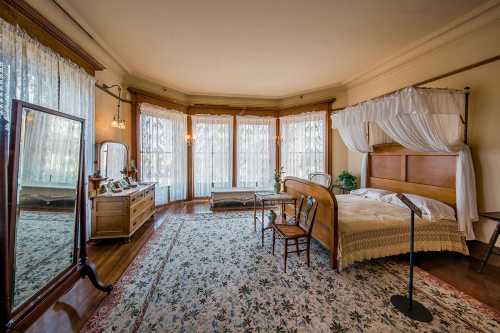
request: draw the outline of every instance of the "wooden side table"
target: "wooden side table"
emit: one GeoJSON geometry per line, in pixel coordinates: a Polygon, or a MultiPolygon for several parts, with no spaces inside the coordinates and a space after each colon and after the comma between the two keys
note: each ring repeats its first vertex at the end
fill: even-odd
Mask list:
{"type": "Polygon", "coordinates": [[[281,215],[284,222],[285,218],[284,214],[285,210],[284,208],[286,204],[294,204],[294,212],[297,208],[296,205],[297,199],[288,193],[284,192],[279,193],[261,192],[257,192],[254,196],[254,229],[256,232],[256,225],[258,220],[261,224],[262,242],[262,247],[264,244],[264,234],[265,230],[272,229],[272,224],[270,221],[266,221],[265,214],[265,208],[267,203],[267,207],[274,204],[274,205],[278,204],[281,205],[281,215]],[[261,213],[258,217],[257,210],[257,206],[259,202],[260,204],[261,213]]]}
{"type": "Polygon", "coordinates": [[[480,213],[479,216],[487,218],[493,220],[496,222],[496,226],[495,230],[492,235],[489,242],[488,249],[481,263],[480,267],[479,272],[482,272],[490,256],[494,251],[495,245],[498,239],[500,232],[500,212],[486,212],[484,213],[480,213]]]}

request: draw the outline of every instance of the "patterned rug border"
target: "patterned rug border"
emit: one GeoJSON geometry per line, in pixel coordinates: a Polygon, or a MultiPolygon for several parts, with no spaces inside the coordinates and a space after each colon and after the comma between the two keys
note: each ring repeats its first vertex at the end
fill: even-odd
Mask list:
{"type": "MultiPolygon", "coordinates": [[[[192,214],[166,214],[160,227],[156,230],[154,235],[148,239],[142,248],[119,279],[114,286],[113,292],[99,303],[82,330],[82,332],[100,332],[102,329],[98,324],[109,315],[113,307],[120,299],[123,293],[123,288],[133,277],[141,265],[141,259],[147,256],[152,249],[154,241],[161,237],[164,230],[171,221],[169,219],[173,217],[187,219],[194,219],[200,215],[219,215],[221,212],[203,212],[192,214]]],[[[415,266],[414,269],[417,276],[428,279],[439,286],[451,292],[458,298],[462,299],[474,308],[485,312],[496,320],[500,322],[500,311],[466,293],[449,283],[419,267],[415,266]]],[[[157,285],[167,263],[170,257],[170,253],[174,246],[177,238],[184,223],[180,223],[170,244],[167,255],[162,260],[160,266],[147,293],[147,295],[138,318],[134,322],[131,332],[137,332],[142,321],[153,291],[157,285]]],[[[229,215],[238,215],[243,212],[240,211],[222,212],[229,215]]]]}
{"type": "MultiPolygon", "coordinates": [[[[135,258],[132,261],[127,268],[122,274],[118,280],[113,286],[113,290],[111,294],[106,297],[97,305],[96,309],[86,322],[81,332],[99,332],[102,330],[98,324],[109,315],[113,308],[122,296],[124,286],[129,282],[140,267],[142,259],[148,255],[152,249],[154,241],[161,237],[164,230],[169,222],[167,219],[173,215],[166,215],[163,220],[160,227],[155,232],[146,242],[135,258]]],[[[137,326],[136,322],[133,327],[137,326]]],[[[168,255],[164,260],[168,259],[168,255]]],[[[172,250],[170,246],[169,251],[172,250]]],[[[156,274],[159,275],[160,271],[156,274]]],[[[179,228],[182,226],[182,223],[179,228]]]]}

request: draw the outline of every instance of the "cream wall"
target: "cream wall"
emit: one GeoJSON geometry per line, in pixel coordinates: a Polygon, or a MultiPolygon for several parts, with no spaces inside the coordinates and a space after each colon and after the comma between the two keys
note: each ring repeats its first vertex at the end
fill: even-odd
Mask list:
{"type": "MultiPolygon", "coordinates": [[[[96,131],[96,143],[100,143],[104,141],[116,141],[126,144],[130,148],[132,141],[134,137],[131,130],[132,110],[131,104],[122,102],[120,108],[120,117],[126,121],[126,127],[124,130],[111,127],[112,120],[117,111],[117,99],[106,93],[100,89],[96,89],[95,97],[96,109],[95,119],[96,131]]],[[[108,71],[96,72],[96,79],[109,85],[118,83],[122,84],[123,78],[108,70],[108,71]]],[[[124,86],[122,90],[122,95],[125,99],[129,99],[129,94],[126,93],[126,89],[124,86]]],[[[111,90],[112,92],[117,93],[116,87],[111,90]]]]}
{"type": "MultiPolygon", "coordinates": [[[[498,132],[500,121],[500,60],[432,83],[428,86],[456,88],[461,89],[468,85],[472,88],[469,127],[469,143],[471,147],[476,171],[479,211],[500,210],[500,180],[497,170],[500,166],[500,136],[498,132]]],[[[348,103],[353,104],[379,95],[450,71],[479,61],[500,54],[500,13],[497,18],[453,40],[445,43],[385,73],[359,83],[355,83],[348,87],[348,103]]],[[[475,224],[476,235],[480,241],[487,242],[493,230],[494,223],[487,220],[482,220],[475,224]]],[[[361,154],[347,152],[347,164],[350,171],[358,176],[361,162],[361,154]]]]}

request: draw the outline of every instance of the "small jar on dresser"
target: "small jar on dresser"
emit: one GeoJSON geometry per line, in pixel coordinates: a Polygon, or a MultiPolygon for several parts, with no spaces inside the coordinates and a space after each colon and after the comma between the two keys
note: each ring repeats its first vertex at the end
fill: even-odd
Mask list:
{"type": "Polygon", "coordinates": [[[91,239],[125,238],[129,239],[143,224],[155,214],[155,183],[143,183],[134,188],[128,189],[121,192],[99,194],[93,198],[92,213],[92,224],[91,239]]]}

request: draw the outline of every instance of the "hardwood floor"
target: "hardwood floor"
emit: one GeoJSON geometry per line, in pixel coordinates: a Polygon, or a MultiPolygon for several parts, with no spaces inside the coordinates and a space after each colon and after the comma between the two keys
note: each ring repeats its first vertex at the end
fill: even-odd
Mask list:
{"type": "MultiPolygon", "coordinates": [[[[419,253],[416,259],[417,265],[468,294],[500,311],[500,267],[488,266],[482,274],[477,273],[478,261],[470,257],[445,253],[419,253]]],[[[147,222],[131,239],[128,243],[120,241],[102,241],[89,244],[89,256],[95,262],[100,278],[105,281],[113,283],[117,281],[147,241],[153,235],[169,213],[185,213],[190,214],[209,211],[208,203],[200,201],[185,203],[178,203],[158,210],[154,220],[147,222]]],[[[87,279],[81,279],[64,295],[25,331],[30,332],[79,332],[85,323],[104,298],[106,294],[95,289],[87,279]]]]}

